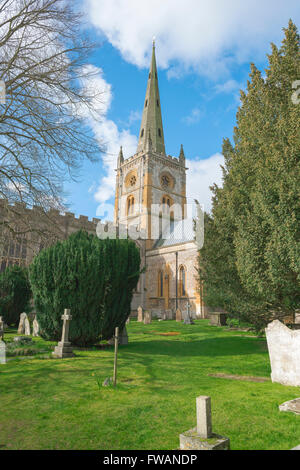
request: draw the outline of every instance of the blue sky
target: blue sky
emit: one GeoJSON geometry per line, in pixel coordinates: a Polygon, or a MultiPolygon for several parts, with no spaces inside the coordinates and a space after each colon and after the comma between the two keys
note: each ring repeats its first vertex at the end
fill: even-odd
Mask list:
{"type": "Polygon", "coordinates": [[[239,90],[246,87],[251,61],[262,70],[267,66],[266,54],[270,52],[270,42],[280,45],[283,35],[282,28],[286,27],[290,17],[299,26],[300,13],[299,2],[292,0],[243,0],[215,0],[207,1],[195,0],[79,0],[79,9],[85,13],[88,31],[101,45],[90,59],[90,66],[94,68],[95,78],[90,85],[103,91],[103,123],[91,123],[91,128],[101,143],[106,143],[107,154],[103,154],[101,161],[95,164],[85,162],[82,167],[77,182],[66,182],[67,200],[70,211],[91,217],[110,218],[112,214],[106,205],[113,202],[113,196],[116,161],[119,145],[123,146],[125,157],[132,155],[135,151],[146,87],[153,35],[156,37],[156,53],[166,149],[169,154],[177,157],[182,143],[188,162],[188,196],[202,202],[206,210],[210,210],[210,195],[209,186],[214,183],[221,184],[222,138],[232,136],[239,99],[239,90]]]}

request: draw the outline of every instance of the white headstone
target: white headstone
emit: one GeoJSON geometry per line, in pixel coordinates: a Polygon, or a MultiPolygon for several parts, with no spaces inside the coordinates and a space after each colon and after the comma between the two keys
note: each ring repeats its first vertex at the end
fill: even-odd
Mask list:
{"type": "Polygon", "coordinates": [[[36,315],[33,321],[33,336],[35,337],[39,336],[39,324],[37,320],[36,315]]]}
{"type": "Polygon", "coordinates": [[[300,330],[292,330],[279,321],[276,320],[268,324],[265,330],[268,347],[271,366],[271,376],[272,382],[277,382],[285,385],[296,386],[300,386],[300,330]]]}
{"type": "Polygon", "coordinates": [[[1,339],[0,341],[0,364],[5,364],[6,362],[6,345],[1,339]]]}

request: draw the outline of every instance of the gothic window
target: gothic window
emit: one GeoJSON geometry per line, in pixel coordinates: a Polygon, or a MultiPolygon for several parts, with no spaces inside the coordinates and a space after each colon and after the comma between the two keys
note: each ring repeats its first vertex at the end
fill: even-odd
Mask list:
{"type": "Polygon", "coordinates": [[[145,106],[146,108],[148,104],[148,100],[146,100],[145,102],[145,106]]]}
{"type": "Polygon", "coordinates": [[[142,129],[141,132],[141,137],[143,137],[144,133],[144,129],[142,129]]]}
{"type": "Polygon", "coordinates": [[[179,296],[181,297],[185,297],[186,295],[186,271],[184,267],[182,266],[181,265],[179,272],[179,296]]]}
{"type": "Polygon", "coordinates": [[[158,128],[158,134],[160,138],[161,136],[161,130],[162,129],[158,128]]]}
{"type": "Polygon", "coordinates": [[[164,275],[162,270],[159,270],[158,275],[158,297],[163,297],[163,289],[164,279],[164,275]]]}
{"type": "Polygon", "coordinates": [[[157,98],[157,107],[159,107],[159,100],[157,98]]]}
{"type": "Polygon", "coordinates": [[[134,198],[133,196],[129,196],[127,200],[127,215],[132,215],[134,212],[134,198]]]}

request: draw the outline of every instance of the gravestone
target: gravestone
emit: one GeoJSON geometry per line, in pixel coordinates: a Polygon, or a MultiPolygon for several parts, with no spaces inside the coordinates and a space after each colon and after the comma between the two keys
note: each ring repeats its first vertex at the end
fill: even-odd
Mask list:
{"type": "Polygon", "coordinates": [[[178,308],[176,311],[176,322],[181,322],[183,317],[182,316],[182,311],[178,308]]]}
{"type": "Polygon", "coordinates": [[[173,319],[173,315],[172,310],[168,309],[167,311],[166,309],[165,315],[166,313],[166,318],[167,320],[171,320],[173,319]]]}
{"type": "Polygon", "coordinates": [[[122,330],[120,335],[119,336],[119,345],[128,345],[128,336],[126,326],[124,326],[123,330],[122,330]]]}
{"type": "Polygon", "coordinates": [[[271,366],[271,378],[272,382],[277,382],[285,385],[300,386],[300,330],[292,330],[290,329],[278,320],[275,320],[269,324],[265,330],[271,366]]]}
{"type": "Polygon", "coordinates": [[[30,336],[31,333],[30,324],[28,317],[26,316],[24,323],[24,333],[26,336],[30,336]]]}
{"type": "Polygon", "coordinates": [[[2,316],[0,316],[0,339],[3,339],[4,335],[4,323],[2,319],[2,316]]]}
{"type": "Polygon", "coordinates": [[[129,324],[130,322],[130,317],[128,317],[126,321],[126,324],[129,324]]]}
{"type": "Polygon", "coordinates": [[[39,324],[35,315],[33,322],[33,336],[35,337],[39,336],[39,324]]]}
{"type": "Polygon", "coordinates": [[[0,339],[0,364],[5,364],[6,362],[6,346],[5,342],[0,339]]]}
{"type": "Polygon", "coordinates": [[[221,436],[212,432],[211,403],[210,397],[206,396],[200,396],[196,398],[196,408],[197,426],[179,435],[180,443],[180,450],[230,450],[230,441],[227,437],[221,436]]]}
{"type": "Polygon", "coordinates": [[[18,334],[24,334],[25,332],[25,319],[27,318],[27,314],[24,312],[20,314],[20,317],[18,329],[18,334]]]}
{"type": "Polygon", "coordinates": [[[140,305],[137,310],[138,314],[137,319],[138,322],[143,322],[143,309],[140,305]]]}
{"type": "Polygon", "coordinates": [[[69,326],[70,322],[72,319],[72,317],[70,313],[70,309],[65,309],[64,311],[64,315],[62,315],[63,324],[62,333],[62,338],[61,340],[55,348],[54,352],[52,353],[55,358],[59,358],[72,357],[74,356],[73,350],[71,344],[71,342],[69,342],[69,326]]]}
{"type": "Polygon", "coordinates": [[[150,324],[151,322],[151,313],[147,311],[145,311],[144,316],[144,322],[145,326],[146,324],[150,324]]]}
{"type": "Polygon", "coordinates": [[[221,312],[214,312],[210,314],[209,313],[210,325],[217,326],[226,326],[226,314],[225,314],[221,312]]]}
{"type": "Polygon", "coordinates": [[[184,323],[185,324],[189,325],[193,325],[194,323],[194,322],[191,317],[190,311],[190,307],[191,307],[189,303],[187,305],[187,309],[185,314],[184,323]]]}

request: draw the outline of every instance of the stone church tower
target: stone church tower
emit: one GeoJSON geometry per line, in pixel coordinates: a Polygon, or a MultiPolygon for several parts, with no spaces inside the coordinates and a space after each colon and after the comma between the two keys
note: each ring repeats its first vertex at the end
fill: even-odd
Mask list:
{"type": "Polygon", "coordinates": [[[158,316],[166,310],[174,313],[178,306],[185,310],[188,300],[195,314],[200,315],[200,298],[198,292],[195,267],[197,258],[197,251],[192,231],[179,240],[173,236],[175,228],[184,221],[186,201],[186,161],[182,145],[178,159],[166,154],[162,118],[155,53],[155,44],[153,43],[152,55],[137,149],[136,153],[125,161],[121,147],[119,155],[116,176],[115,209],[114,222],[117,227],[127,227],[130,231],[130,235],[136,242],[140,249],[142,261],[147,270],[141,277],[132,307],[133,312],[140,305],[158,316]],[[138,234],[142,234],[138,240],[138,234]]]}

